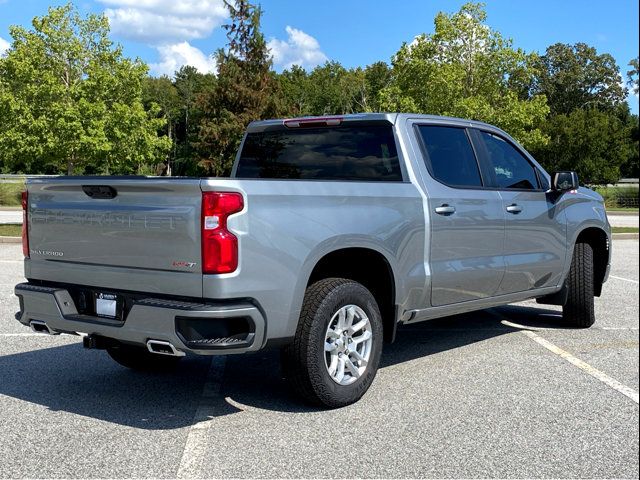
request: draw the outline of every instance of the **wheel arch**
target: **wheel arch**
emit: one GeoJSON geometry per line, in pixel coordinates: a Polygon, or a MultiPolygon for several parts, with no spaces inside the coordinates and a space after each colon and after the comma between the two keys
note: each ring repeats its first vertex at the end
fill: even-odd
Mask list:
{"type": "Polygon", "coordinates": [[[605,230],[596,226],[588,226],[579,231],[573,244],[574,246],[579,243],[586,243],[590,245],[593,250],[594,256],[594,290],[595,296],[600,296],[602,291],[602,287],[606,279],[609,264],[611,244],[609,236],[605,230]]]}
{"type": "Polygon", "coordinates": [[[362,284],[372,293],[378,303],[383,321],[384,335],[385,341],[390,342],[394,341],[397,321],[396,293],[397,289],[393,266],[388,257],[379,250],[369,247],[354,247],[353,246],[328,251],[318,258],[310,272],[305,288],[319,280],[333,277],[350,279],[362,284]]]}

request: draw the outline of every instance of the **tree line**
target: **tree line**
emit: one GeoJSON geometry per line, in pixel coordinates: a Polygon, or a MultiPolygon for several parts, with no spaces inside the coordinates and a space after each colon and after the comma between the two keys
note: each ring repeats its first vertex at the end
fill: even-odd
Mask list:
{"type": "Polygon", "coordinates": [[[260,29],[261,9],[245,0],[228,2],[227,45],[215,52],[217,74],[204,74],[187,65],[179,69],[173,77],[150,77],[143,61],[124,57],[121,47],[110,41],[108,20],[102,15],[81,16],[72,4],[50,8],[46,16],[33,18],[32,27],[11,26],[12,45],[0,60],[0,169],[5,173],[228,175],[245,127],[253,120],[310,115],[332,115],[376,111],[397,111],[461,117],[488,122],[504,129],[526,147],[548,170],[576,169],[584,182],[595,184],[615,183],[621,176],[638,176],[638,115],[632,115],[627,102],[628,86],[638,95],[638,57],[630,61],[624,81],[613,57],[584,43],[550,45],[544,53],[525,52],[488,25],[483,4],[469,2],[453,14],[441,12],[435,16],[433,33],[418,35],[413,41],[403,44],[389,62],[379,61],[365,67],[346,68],[334,60],[309,71],[296,65],[279,73],[274,71],[266,41],[260,29]]]}

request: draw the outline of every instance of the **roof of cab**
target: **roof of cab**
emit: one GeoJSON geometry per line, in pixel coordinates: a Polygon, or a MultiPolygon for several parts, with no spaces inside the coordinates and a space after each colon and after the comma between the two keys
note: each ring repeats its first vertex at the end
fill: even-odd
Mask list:
{"type": "Polygon", "coordinates": [[[473,120],[451,117],[432,115],[408,113],[358,113],[356,114],[335,115],[313,116],[298,117],[283,119],[271,119],[251,122],[248,127],[248,131],[258,131],[266,128],[283,126],[287,122],[291,122],[297,120],[309,121],[331,119],[339,119],[343,122],[358,122],[381,121],[387,121],[393,124],[410,119],[432,121],[441,124],[446,124],[460,126],[472,126],[489,128],[499,130],[497,127],[483,122],[473,120]]]}

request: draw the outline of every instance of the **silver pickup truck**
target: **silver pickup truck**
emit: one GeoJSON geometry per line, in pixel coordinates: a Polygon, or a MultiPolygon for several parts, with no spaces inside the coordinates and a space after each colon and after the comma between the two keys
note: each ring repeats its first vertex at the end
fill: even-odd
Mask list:
{"type": "Polygon", "coordinates": [[[170,369],[187,353],[202,355],[237,354],[276,346],[282,348],[283,370],[295,390],[309,401],[336,408],[356,401],[367,391],[377,371],[384,341],[393,342],[397,326],[534,298],[541,303],[563,305],[563,322],[572,327],[590,327],[594,321],[594,302],[608,276],[611,253],[610,229],[600,195],[580,186],[574,172],[560,172],[550,175],[506,133],[490,125],[467,120],[410,114],[363,114],[252,122],[242,142],[230,178],[67,177],[29,181],[23,197],[25,274],[28,281],[14,288],[21,307],[15,318],[39,333],[82,333],[85,347],[105,349],[114,360],[132,369],[170,369]]]}

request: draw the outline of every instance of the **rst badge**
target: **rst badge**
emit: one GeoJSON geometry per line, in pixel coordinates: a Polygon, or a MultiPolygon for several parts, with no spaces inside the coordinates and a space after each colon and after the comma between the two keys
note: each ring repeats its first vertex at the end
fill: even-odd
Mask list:
{"type": "Polygon", "coordinates": [[[180,261],[172,261],[172,266],[176,268],[194,268],[197,264],[194,262],[180,261]]]}

